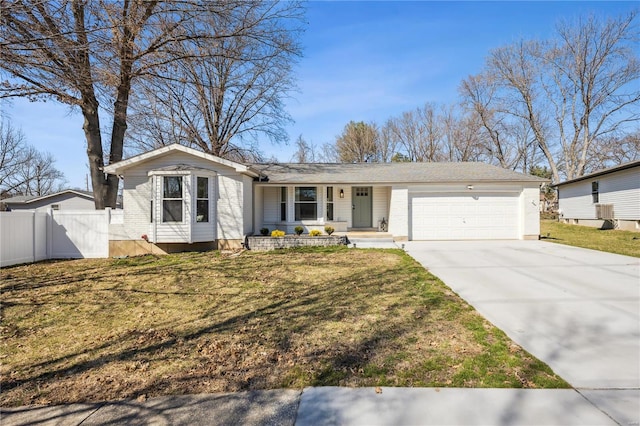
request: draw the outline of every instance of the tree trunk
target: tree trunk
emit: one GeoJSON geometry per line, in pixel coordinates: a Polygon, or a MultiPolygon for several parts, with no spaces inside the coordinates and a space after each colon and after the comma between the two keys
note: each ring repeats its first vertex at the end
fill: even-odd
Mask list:
{"type": "Polygon", "coordinates": [[[107,206],[105,202],[105,196],[107,193],[107,184],[102,169],[104,165],[103,158],[103,152],[98,111],[98,103],[94,97],[92,102],[88,102],[82,107],[82,111],[84,118],[84,123],[83,128],[87,142],[87,152],[96,209],[101,210],[107,206]]]}

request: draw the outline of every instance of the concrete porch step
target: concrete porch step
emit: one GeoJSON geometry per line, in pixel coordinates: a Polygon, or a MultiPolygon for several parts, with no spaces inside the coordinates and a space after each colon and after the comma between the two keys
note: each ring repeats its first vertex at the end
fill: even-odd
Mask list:
{"type": "Polygon", "coordinates": [[[365,231],[347,231],[349,232],[338,233],[341,235],[346,235],[350,240],[355,238],[360,239],[387,239],[394,240],[391,234],[387,232],[365,231]]]}

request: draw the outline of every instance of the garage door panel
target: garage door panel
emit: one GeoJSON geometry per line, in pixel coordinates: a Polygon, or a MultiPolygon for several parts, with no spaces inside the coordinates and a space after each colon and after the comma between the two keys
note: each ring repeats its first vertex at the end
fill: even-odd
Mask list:
{"type": "Polygon", "coordinates": [[[449,240],[482,239],[518,239],[519,201],[517,194],[477,194],[444,195],[440,194],[415,194],[411,200],[411,235],[413,240],[449,240]]]}

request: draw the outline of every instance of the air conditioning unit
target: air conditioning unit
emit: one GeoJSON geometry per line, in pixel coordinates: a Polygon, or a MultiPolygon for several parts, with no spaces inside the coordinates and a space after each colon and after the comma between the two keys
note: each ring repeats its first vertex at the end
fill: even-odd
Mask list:
{"type": "Polygon", "coordinates": [[[596,209],[596,218],[599,219],[614,219],[614,208],[613,204],[597,204],[595,205],[596,209]]]}

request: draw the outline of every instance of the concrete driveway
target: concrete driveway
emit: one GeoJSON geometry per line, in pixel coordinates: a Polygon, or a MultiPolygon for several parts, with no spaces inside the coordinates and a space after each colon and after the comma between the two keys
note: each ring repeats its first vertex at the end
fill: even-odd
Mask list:
{"type": "MultiPolygon", "coordinates": [[[[442,280],[490,321],[505,332],[516,342],[528,351],[551,366],[554,371],[578,389],[616,389],[640,389],[640,259],[539,241],[476,241],[446,242],[406,242],[407,252],[442,280]]],[[[640,395],[636,390],[631,395],[640,395]]]]}

